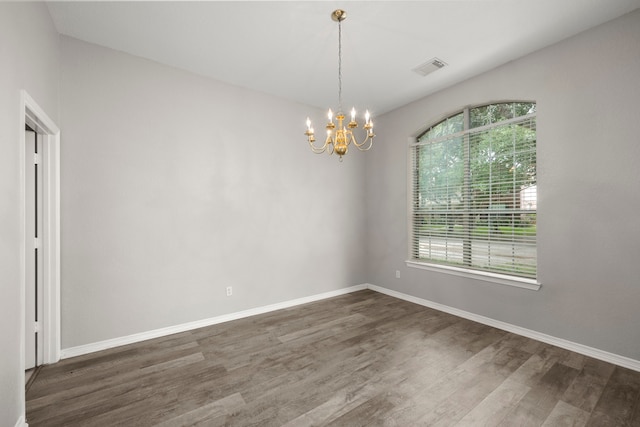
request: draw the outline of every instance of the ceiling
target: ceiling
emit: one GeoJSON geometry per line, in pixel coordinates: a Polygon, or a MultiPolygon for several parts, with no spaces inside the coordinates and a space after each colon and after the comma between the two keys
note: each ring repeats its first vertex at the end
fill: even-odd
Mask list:
{"type": "Polygon", "coordinates": [[[57,30],[62,34],[179,68],[235,85],[271,94],[319,108],[336,107],[338,87],[338,25],[329,16],[334,9],[343,8],[349,17],[342,24],[343,54],[343,96],[345,107],[369,108],[373,115],[378,115],[607,21],[640,7],[640,0],[448,0],[444,1],[270,1],[130,2],[126,1],[110,2],[79,1],[47,2],[57,30]],[[441,59],[448,65],[424,77],[411,70],[434,57],[441,59]]]}

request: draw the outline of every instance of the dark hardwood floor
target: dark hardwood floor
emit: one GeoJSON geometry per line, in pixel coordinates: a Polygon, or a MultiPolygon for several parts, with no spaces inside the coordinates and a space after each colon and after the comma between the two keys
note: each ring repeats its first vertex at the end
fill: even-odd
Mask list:
{"type": "Polygon", "coordinates": [[[371,291],[361,291],[331,299],[61,361],[42,368],[27,393],[27,420],[30,426],[312,426],[640,426],[640,373],[371,291]]]}

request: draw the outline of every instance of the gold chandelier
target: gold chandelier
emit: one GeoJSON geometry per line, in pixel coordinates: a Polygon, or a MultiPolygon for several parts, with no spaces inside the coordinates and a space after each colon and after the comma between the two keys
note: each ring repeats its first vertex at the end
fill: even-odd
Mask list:
{"type": "Polygon", "coordinates": [[[363,141],[359,143],[353,133],[353,129],[358,128],[355,107],[351,111],[351,119],[345,128],[344,122],[345,116],[342,111],[342,45],[341,41],[342,35],[341,25],[342,21],[346,19],[346,11],[338,9],[331,13],[331,18],[338,23],[338,96],[339,106],[338,111],[334,118],[338,121],[337,125],[333,122],[334,114],[330,108],[327,112],[328,122],[326,126],[327,136],[322,146],[315,146],[315,140],[314,130],[308,117],[306,121],[307,129],[305,132],[311,149],[314,153],[319,154],[327,151],[329,154],[336,153],[341,161],[343,155],[347,154],[348,148],[351,143],[361,151],[366,151],[370,149],[375,136],[373,132],[373,125],[368,109],[365,114],[363,128],[365,132],[365,137],[363,141]]]}

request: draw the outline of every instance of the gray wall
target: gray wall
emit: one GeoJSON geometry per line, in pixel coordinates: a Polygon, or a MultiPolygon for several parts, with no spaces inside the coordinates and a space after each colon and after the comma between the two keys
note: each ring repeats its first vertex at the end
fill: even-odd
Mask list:
{"type": "Polygon", "coordinates": [[[34,100],[44,109],[51,119],[58,122],[59,38],[53,26],[46,6],[42,3],[12,3],[0,2],[0,104],[0,424],[13,426],[24,412],[24,374],[21,370],[20,338],[20,256],[20,147],[20,90],[25,89],[34,100]]]}
{"type": "Polygon", "coordinates": [[[70,38],[62,37],[61,115],[64,138],[61,155],[62,231],[62,349],[327,292],[364,283],[364,153],[350,153],[340,165],[337,157],[310,153],[304,134],[306,115],[324,113],[278,98],[227,85],[186,72],[70,38]],[[225,297],[225,286],[233,286],[234,296],[225,297]]]}
{"type": "Polygon", "coordinates": [[[533,330],[635,359],[640,359],[640,223],[638,214],[640,207],[640,10],[625,16],[389,113],[378,120],[378,146],[369,153],[367,169],[368,240],[368,277],[370,283],[533,330]],[[405,267],[407,251],[407,139],[426,126],[466,106],[511,99],[536,100],[538,107],[538,175],[539,179],[538,234],[539,279],[544,286],[537,292],[405,267]],[[395,279],[395,270],[401,270],[401,279],[395,279]]]}

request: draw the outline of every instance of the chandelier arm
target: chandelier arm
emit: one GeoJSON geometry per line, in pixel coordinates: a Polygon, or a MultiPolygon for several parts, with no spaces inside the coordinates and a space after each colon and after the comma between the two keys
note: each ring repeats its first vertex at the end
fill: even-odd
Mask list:
{"type": "Polygon", "coordinates": [[[370,138],[369,143],[366,147],[362,148],[361,144],[360,146],[356,145],[356,148],[358,148],[360,152],[361,151],[369,151],[372,147],[372,141],[370,138]]]}
{"type": "Polygon", "coordinates": [[[360,143],[359,144],[355,138],[353,138],[353,142],[356,147],[361,151],[368,151],[372,146],[374,135],[367,133],[365,139],[360,143]]]}
{"type": "Polygon", "coordinates": [[[315,154],[320,154],[326,151],[328,146],[332,143],[329,139],[325,140],[324,144],[323,145],[319,147],[314,144],[314,140],[310,139],[308,141],[312,152],[317,153],[315,154]]]}
{"type": "Polygon", "coordinates": [[[349,130],[348,132],[349,136],[348,143],[349,144],[353,143],[357,148],[358,144],[357,141],[353,133],[353,131],[349,130]]]}

